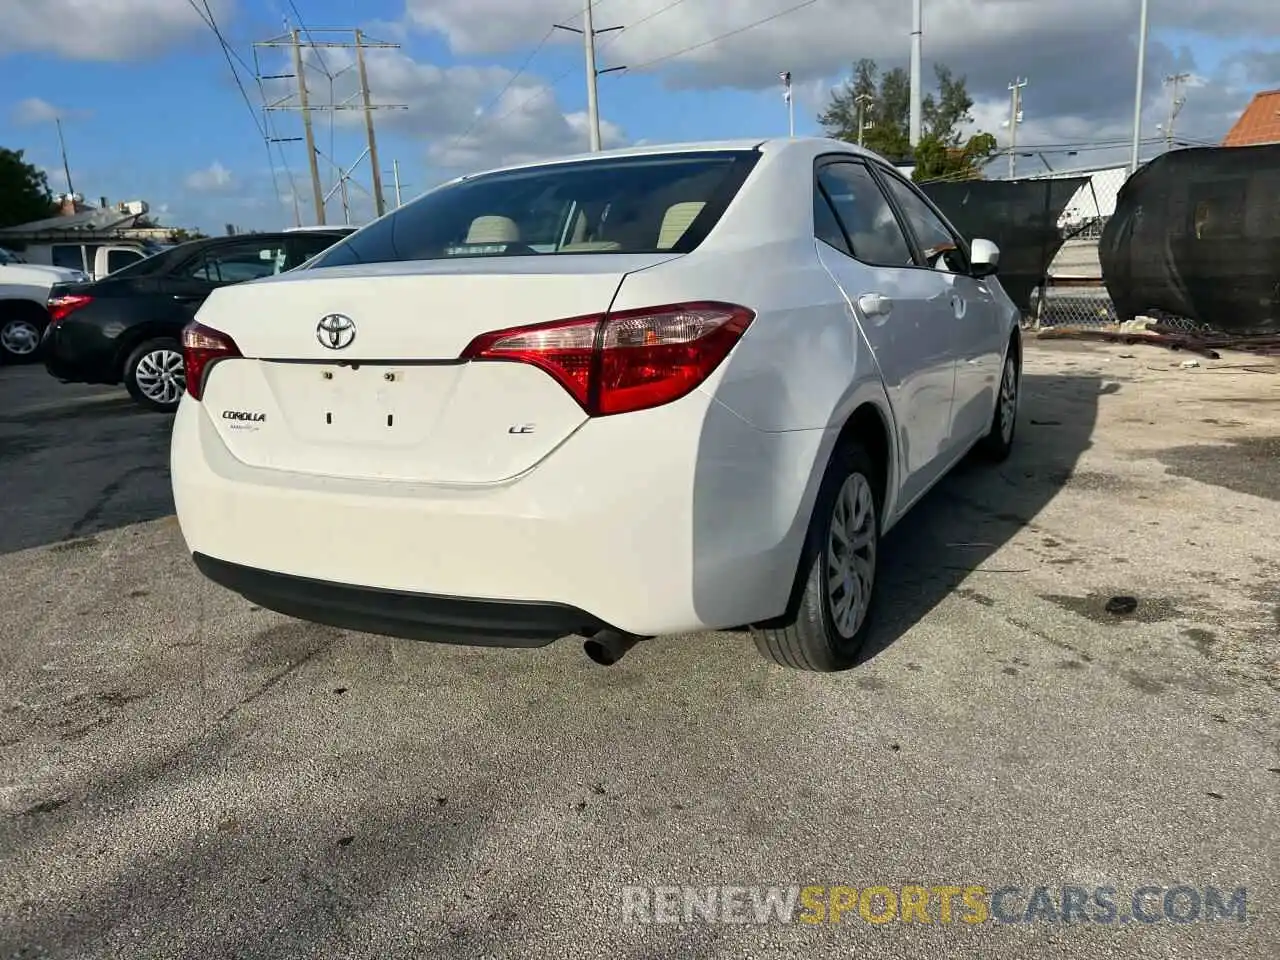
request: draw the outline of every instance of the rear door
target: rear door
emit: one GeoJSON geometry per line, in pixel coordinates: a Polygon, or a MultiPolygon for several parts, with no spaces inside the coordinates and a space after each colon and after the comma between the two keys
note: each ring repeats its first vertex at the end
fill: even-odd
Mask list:
{"type": "Polygon", "coordinates": [[[820,160],[816,169],[813,202],[819,257],[844,292],[852,312],[873,350],[896,416],[903,474],[902,503],[909,503],[948,466],[956,360],[956,351],[947,284],[939,273],[919,268],[908,236],[873,174],[863,161],[842,156],[820,160]]]}
{"type": "Polygon", "coordinates": [[[924,265],[941,274],[948,287],[955,342],[957,347],[953,439],[955,447],[969,446],[990,429],[1007,336],[1002,317],[987,280],[975,278],[971,275],[966,243],[917,189],[886,167],[877,164],[877,169],[917,243],[924,265]]]}

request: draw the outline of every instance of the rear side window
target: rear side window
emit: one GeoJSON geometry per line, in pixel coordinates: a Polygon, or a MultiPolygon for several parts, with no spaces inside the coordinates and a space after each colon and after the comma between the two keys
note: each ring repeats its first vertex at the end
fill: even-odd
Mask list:
{"type": "Polygon", "coordinates": [[[142,260],[142,254],[130,250],[112,249],[107,252],[107,274],[112,274],[142,260]]]}
{"type": "Polygon", "coordinates": [[[287,267],[292,268],[298,266],[332,246],[340,237],[330,234],[318,234],[312,235],[300,234],[290,238],[288,242],[291,252],[287,267]]]}
{"type": "Polygon", "coordinates": [[[51,246],[51,262],[53,266],[83,271],[85,268],[85,264],[82,247],[78,245],[56,245],[51,246]]]}
{"type": "Polygon", "coordinates": [[[366,263],[492,256],[534,256],[564,254],[688,253],[702,241],[718,221],[760,156],[753,150],[606,158],[494,173],[446,185],[423,196],[330,249],[310,265],[310,269],[366,263]]]}
{"type": "Polygon", "coordinates": [[[853,257],[869,264],[885,266],[915,266],[911,247],[893,210],[870,170],[860,162],[835,162],[823,166],[818,170],[817,179],[828,198],[851,244],[853,257]]]}
{"type": "Polygon", "coordinates": [[[203,256],[194,261],[183,273],[189,277],[214,283],[239,283],[271,276],[281,272],[286,260],[286,250],[280,242],[248,242],[231,244],[206,251],[203,256]]]}

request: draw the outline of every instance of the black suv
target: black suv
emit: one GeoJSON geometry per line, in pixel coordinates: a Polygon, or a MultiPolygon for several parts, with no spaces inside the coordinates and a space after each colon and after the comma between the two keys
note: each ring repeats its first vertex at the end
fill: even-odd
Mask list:
{"type": "Polygon", "coordinates": [[[246,234],[190,241],[125,267],[95,282],[59,283],[52,288],[48,304],[49,322],[41,343],[46,370],[62,382],[124,384],[135,401],[147,408],[166,412],[176,410],[184,389],[181,332],[208,296],[221,286],[269,277],[302,264],[351,233],[350,228],[246,234]]]}

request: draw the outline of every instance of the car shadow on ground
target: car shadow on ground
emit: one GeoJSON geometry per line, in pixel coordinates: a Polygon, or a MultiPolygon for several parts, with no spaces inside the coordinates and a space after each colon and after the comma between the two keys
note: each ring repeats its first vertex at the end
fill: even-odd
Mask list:
{"type": "Polygon", "coordinates": [[[0,555],[96,535],[120,527],[164,517],[173,512],[168,459],[173,416],[143,410],[125,396],[108,396],[85,405],[75,404],[14,414],[0,411],[0,555]]]}
{"type": "Polygon", "coordinates": [[[1053,376],[1026,374],[1024,378],[1014,451],[1005,463],[993,466],[971,455],[924,498],[887,534],[881,547],[876,618],[859,660],[866,662],[887,649],[978,570],[997,576],[1004,568],[992,559],[1002,546],[1028,525],[1065,486],[1082,454],[1090,447],[1101,395],[1118,392],[1121,385],[1093,375],[1053,376]]]}

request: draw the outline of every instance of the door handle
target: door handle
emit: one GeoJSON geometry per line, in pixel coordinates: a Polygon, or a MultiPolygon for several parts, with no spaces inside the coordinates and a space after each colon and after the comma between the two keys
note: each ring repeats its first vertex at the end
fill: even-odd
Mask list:
{"type": "Polygon", "coordinates": [[[956,319],[963,319],[967,311],[967,302],[963,297],[953,294],[951,297],[951,305],[953,313],[956,319]]]}
{"type": "Polygon", "coordinates": [[[885,318],[892,312],[893,302],[890,298],[875,293],[862,295],[857,301],[859,309],[867,316],[885,318]]]}

